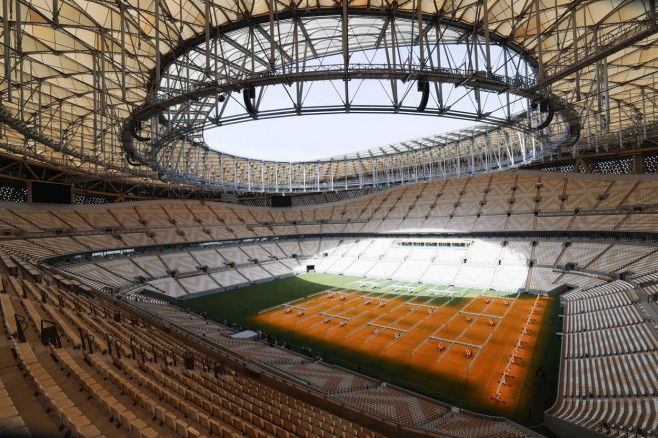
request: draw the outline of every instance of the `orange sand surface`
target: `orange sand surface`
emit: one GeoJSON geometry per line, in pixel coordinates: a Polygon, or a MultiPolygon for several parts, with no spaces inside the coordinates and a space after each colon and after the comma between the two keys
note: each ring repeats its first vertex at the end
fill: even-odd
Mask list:
{"type": "Polygon", "coordinates": [[[497,409],[503,412],[514,412],[518,402],[530,357],[545,308],[545,298],[539,298],[532,323],[528,327],[517,355],[516,364],[511,365],[503,386],[499,384],[532,310],[536,297],[526,296],[516,299],[476,297],[455,299],[388,295],[370,296],[365,293],[340,289],[346,298],[342,301],[336,292],[331,299],[327,292],[294,302],[290,312],[286,313],[286,307],[279,307],[257,316],[258,321],[372,357],[405,364],[432,374],[446,383],[466,385],[473,401],[483,406],[497,409]],[[454,340],[473,345],[471,358],[466,357],[466,347],[446,340],[454,340]],[[466,314],[460,312],[480,313],[484,316],[473,315],[468,323],[466,314]],[[338,316],[350,319],[342,328],[338,316]],[[493,399],[500,390],[500,402],[493,399]],[[446,341],[429,339],[430,335],[446,341]],[[489,325],[490,319],[494,321],[494,327],[489,325]],[[440,341],[445,347],[439,351],[440,341]],[[399,339],[395,339],[396,332],[400,334],[399,339]]]}

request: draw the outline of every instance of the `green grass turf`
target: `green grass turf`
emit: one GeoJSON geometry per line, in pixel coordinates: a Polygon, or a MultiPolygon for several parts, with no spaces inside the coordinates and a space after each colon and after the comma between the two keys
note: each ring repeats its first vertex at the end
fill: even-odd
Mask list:
{"type": "MultiPolygon", "coordinates": [[[[562,321],[559,315],[563,313],[558,297],[551,297],[548,301],[546,310],[529,367],[524,384],[524,390],[516,414],[512,420],[525,425],[540,425],[543,421],[543,412],[553,405],[557,396],[557,386],[559,375],[561,348],[561,342],[555,333],[562,332],[562,321]],[[535,372],[540,363],[545,374],[545,379],[542,375],[537,376],[535,372]]],[[[532,429],[549,437],[555,436],[552,431],[542,426],[532,429]]]]}
{"type": "MultiPolygon", "coordinates": [[[[290,344],[295,351],[302,352],[302,346],[310,346],[315,354],[325,355],[327,362],[360,372],[375,378],[431,397],[460,407],[491,415],[501,414],[495,410],[478,405],[469,399],[469,394],[462,382],[438,380],[434,374],[422,372],[409,366],[362,355],[339,346],[328,345],[299,333],[293,333],[256,322],[254,318],[259,311],[330,288],[341,287],[373,293],[372,289],[357,287],[361,278],[335,275],[311,273],[183,301],[179,304],[196,312],[208,312],[212,319],[221,323],[228,320],[249,328],[265,330],[279,339],[280,345],[284,341],[290,344]]],[[[548,301],[549,312],[543,322],[524,386],[524,391],[515,414],[510,419],[527,426],[542,423],[543,411],[549,407],[555,398],[554,388],[558,378],[560,343],[554,333],[560,330],[559,299],[552,299],[548,301]],[[534,377],[539,363],[543,364],[546,380],[534,377]],[[548,314],[554,314],[553,322],[549,319],[548,314]]],[[[460,292],[460,296],[452,300],[448,305],[460,308],[472,297],[482,293],[480,289],[424,285],[411,295],[420,297],[432,295],[429,289],[447,289],[460,292]]],[[[393,287],[384,287],[376,291],[380,293],[393,293],[393,287]]],[[[434,304],[442,303],[448,298],[435,298],[434,304]]],[[[490,292],[504,296],[514,296],[517,294],[490,292]]],[[[530,295],[521,295],[519,299],[535,299],[530,295]]]]}
{"type": "Polygon", "coordinates": [[[190,308],[197,313],[204,311],[208,312],[212,319],[218,322],[222,322],[226,319],[243,324],[252,324],[251,318],[261,310],[289,301],[307,296],[314,293],[336,287],[343,287],[347,284],[357,282],[360,278],[354,277],[311,273],[254,285],[202,297],[181,301],[181,306],[190,308]]]}

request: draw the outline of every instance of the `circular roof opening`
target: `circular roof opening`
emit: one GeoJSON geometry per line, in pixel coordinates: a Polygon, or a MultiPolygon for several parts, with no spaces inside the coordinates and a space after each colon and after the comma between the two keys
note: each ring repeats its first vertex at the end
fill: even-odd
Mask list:
{"type": "Polygon", "coordinates": [[[311,15],[302,19],[277,20],[276,28],[264,20],[207,36],[166,62],[150,103],[137,109],[125,125],[122,138],[133,138],[131,154],[139,161],[152,167],[166,181],[191,181],[204,187],[253,192],[288,192],[384,185],[501,170],[543,158],[545,151],[578,137],[580,119],[557,98],[533,91],[538,85],[534,60],[522,48],[494,36],[490,47],[477,32],[459,23],[443,23],[418,33],[414,17],[398,17],[393,24],[387,15],[350,17],[346,35],[345,20],[339,15],[316,17],[311,15]]]}
{"type": "MultiPolygon", "coordinates": [[[[480,37],[456,25],[429,26],[419,41],[416,20],[400,16],[392,23],[380,16],[351,16],[349,30],[355,36],[346,41],[342,36],[342,19],[338,16],[309,17],[297,21],[289,19],[279,20],[275,30],[265,21],[254,28],[246,26],[224,32],[178,56],[162,74],[159,93],[173,102],[161,115],[172,139],[179,131],[184,139],[224,154],[252,160],[269,160],[281,162],[299,162],[351,156],[355,158],[381,154],[380,147],[398,143],[412,143],[417,139],[469,127],[481,122],[497,125],[510,125],[526,114],[528,96],[516,94],[514,90],[534,83],[535,71],[519,48],[496,41],[485,51],[480,37]],[[184,99],[185,93],[191,93],[189,102],[184,99]],[[275,44],[269,41],[274,33],[275,44]]],[[[394,147],[388,153],[397,153],[394,147]]]]}

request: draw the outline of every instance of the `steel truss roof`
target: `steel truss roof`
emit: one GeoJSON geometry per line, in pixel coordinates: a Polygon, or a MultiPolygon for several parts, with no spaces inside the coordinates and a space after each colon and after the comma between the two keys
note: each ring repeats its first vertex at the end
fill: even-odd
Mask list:
{"type": "Polygon", "coordinates": [[[6,0],[2,9],[0,116],[3,149],[15,155],[101,175],[159,182],[157,178],[215,189],[246,191],[300,191],[386,184],[483,172],[512,167],[566,152],[625,147],[621,132],[640,132],[655,120],[656,84],[656,14],[654,1],[614,1],[508,0],[451,2],[419,0],[396,2],[357,0],[344,2],[308,1],[304,2],[191,0],[6,0]],[[203,142],[203,130],[214,124],[238,122],[251,118],[281,116],[315,111],[415,112],[472,119],[485,124],[468,130],[306,163],[271,163],[209,150],[203,142]],[[302,87],[314,81],[333,81],[343,87],[342,106],[301,105],[302,87]],[[350,105],[351,93],[361,79],[380,81],[391,97],[389,104],[350,105]],[[259,107],[263,89],[279,82],[292,86],[290,107],[267,111],[259,107]],[[221,114],[220,95],[231,103],[242,90],[244,114],[221,114]],[[471,102],[471,109],[458,108],[442,90],[459,88],[471,102]],[[426,93],[428,98],[424,109],[404,102],[405,93],[426,93]],[[460,44],[468,48],[465,56],[450,60],[451,48],[460,44]],[[378,50],[386,55],[385,63],[367,55],[378,50]],[[149,166],[132,166],[141,160],[149,166]]]}

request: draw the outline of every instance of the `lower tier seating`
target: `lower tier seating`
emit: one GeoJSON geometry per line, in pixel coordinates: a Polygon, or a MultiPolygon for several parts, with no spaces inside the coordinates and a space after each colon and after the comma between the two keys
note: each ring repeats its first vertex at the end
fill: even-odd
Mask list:
{"type": "Polygon", "coordinates": [[[547,412],[552,416],[588,428],[605,435],[618,436],[631,432],[640,436],[654,436],[658,428],[658,383],[658,337],[653,323],[634,292],[623,281],[569,292],[564,297],[565,308],[563,354],[558,402],[547,412]]]}
{"type": "Polygon", "coordinates": [[[158,320],[196,339],[206,340],[230,357],[237,357],[289,376],[290,381],[335,401],[336,405],[364,411],[400,424],[450,435],[454,421],[477,425],[479,432],[467,436],[535,436],[532,432],[508,424],[502,419],[480,417],[466,412],[453,413],[449,406],[391,387],[385,387],[372,380],[257,341],[238,341],[226,336],[228,329],[158,300],[138,295],[127,295],[129,309],[96,294],[74,293],[53,282],[41,284],[18,278],[2,276],[0,280],[4,338],[1,342],[15,355],[4,358],[10,366],[0,369],[0,385],[6,371],[23,370],[20,380],[31,389],[23,394],[29,401],[30,408],[40,407],[37,416],[24,408],[25,404],[11,405],[20,396],[0,389],[0,430],[26,435],[50,428],[52,435],[69,435],[77,437],[124,436],[144,437],[177,436],[192,438],[207,436],[284,437],[384,437],[378,433],[264,384],[224,364],[216,354],[208,355],[192,347],[179,336],[157,328],[146,315],[157,315],[158,320]]]}

